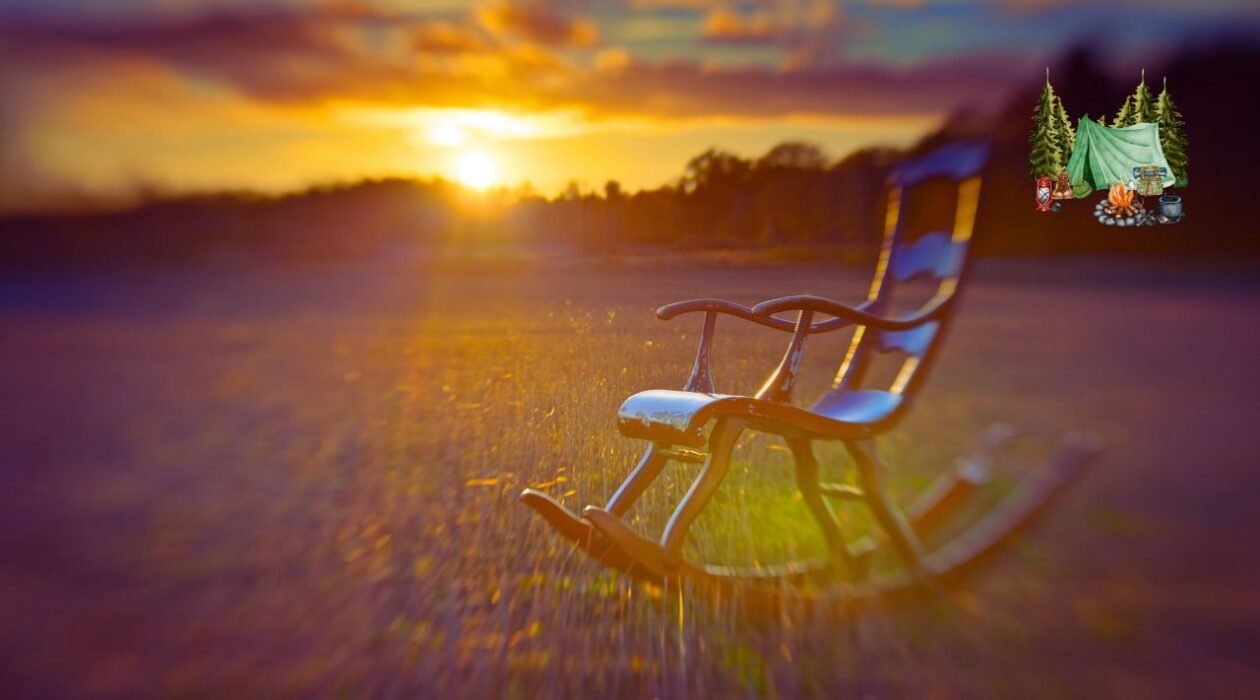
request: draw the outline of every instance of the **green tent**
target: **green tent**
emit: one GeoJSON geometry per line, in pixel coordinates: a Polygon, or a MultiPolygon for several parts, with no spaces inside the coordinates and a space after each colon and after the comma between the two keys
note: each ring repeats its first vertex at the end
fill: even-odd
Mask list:
{"type": "Polygon", "coordinates": [[[1117,182],[1129,182],[1134,179],[1133,167],[1152,165],[1164,168],[1163,187],[1172,187],[1175,183],[1175,174],[1163,155],[1157,123],[1141,123],[1121,128],[1110,128],[1098,124],[1087,115],[1078,121],[1075,145],[1066,170],[1077,198],[1087,195],[1094,189],[1105,189],[1117,182]]]}

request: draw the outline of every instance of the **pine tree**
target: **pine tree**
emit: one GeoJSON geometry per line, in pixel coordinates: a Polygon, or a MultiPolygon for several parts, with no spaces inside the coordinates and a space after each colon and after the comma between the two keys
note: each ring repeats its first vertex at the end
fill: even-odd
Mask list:
{"type": "Polygon", "coordinates": [[[1162,149],[1176,179],[1176,187],[1183,187],[1187,185],[1188,140],[1186,136],[1184,121],[1168,91],[1165,78],[1163,88],[1158,98],[1156,111],[1162,149]]]}
{"type": "Polygon", "coordinates": [[[1058,138],[1058,146],[1062,165],[1065,170],[1074,150],[1075,138],[1075,131],[1072,126],[1069,116],[1060,98],[1056,98],[1056,130],[1058,138]]]}
{"type": "Polygon", "coordinates": [[[1135,121],[1133,113],[1132,96],[1127,96],[1121,108],[1113,119],[1112,124],[1112,128],[1121,128],[1133,125],[1135,121]]]}
{"type": "Polygon", "coordinates": [[[1049,81],[1049,73],[1047,68],[1047,75],[1040,100],[1033,116],[1034,125],[1030,135],[1030,156],[1029,160],[1030,176],[1034,180],[1041,176],[1055,177],[1063,168],[1063,160],[1059,145],[1059,138],[1056,127],[1057,119],[1057,100],[1049,81]]]}
{"type": "Polygon", "coordinates": [[[1156,103],[1145,83],[1144,72],[1143,68],[1141,79],[1133,94],[1127,97],[1122,107],[1113,121],[1112,126],[1116,128],[1131,126],[1140,123],[1150,123],[1157,120],[1156,103]]]}
{"type": "Polygon", "coordinates": [[[1143,68],[1140,82],[1133,95],[1133,107],[1134,123],[1153,123],[1157,120],[1156,102],[1145,82],[1145,72],[1143,68]]]}

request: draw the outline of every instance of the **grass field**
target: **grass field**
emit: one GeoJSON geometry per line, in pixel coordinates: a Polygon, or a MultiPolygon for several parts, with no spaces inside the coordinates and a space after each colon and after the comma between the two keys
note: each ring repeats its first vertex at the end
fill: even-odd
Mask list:
{"type": "MultiPolygon", "coordinates": [[[[926,396],[904,425],[882,443],[898,493],[909,494],[947,466],[986,423],[1008,421],[1025,435],[1002,463],[1013,474],[1043,458],[1066,431],[1088,429],[1111,450],[1038,528],[963,587],[907,607],[807,618],[747,619],[734,604],[633,585],[575,554],[514,498],[524,486],[542,487],[572,507],[604,501],[633,463],[640,446],[615,433],[615,408],[635,390],[679,387],[689,371],[699,319],[658,322],[650,309],[676,299],[717,295],[746,303],[799,291],[860,299],[866,273],[819,266],[533,265],[477,272],[350,264],[245,270],[181,270],[7,278],[0,287],[0,679],[7,697],[746,697],[1133,698],[1246,697],[1260,682],[1253,654],[1260,644],[1256,508],[1260,286],[1251,270],[1071,262],[983,261],[926,396]]],[[[694,555],[768,559],[818,550],[819,541],[792,490],[788,456],[770,440],[742,442],[735,471],[696,529],[694,555]]],[[[784,336],[734,321],[720,321],[715,357],[719,391],[750,391],[774,365],[784,336]]],[[[848,333],[811,340],[801,395],[815,396],[834,371],[848,333]]],[[[644,501],[638,526],[655,527],[693,471],[677,467],[644,501]]]]}

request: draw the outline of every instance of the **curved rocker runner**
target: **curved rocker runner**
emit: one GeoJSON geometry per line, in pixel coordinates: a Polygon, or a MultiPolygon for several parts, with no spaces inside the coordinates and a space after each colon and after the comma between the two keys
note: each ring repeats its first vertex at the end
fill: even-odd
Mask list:
{"type": "Polygon", "coordinates": [[[911,590],[924,581],[954,578],[995,550],[1042,510],[1101,448],[1085,437],[1069,437],[1051,460],[1029,475],[989,513],[931,552],[923,544],[988,480],[991,457],[1014,434],[1008,427],[993,426],[982,434],[975,448],[903,510],[888,494],[873,438],[893,428],[909,411],[927,378],[955,312],[966,275],[986,150],[981,144],[953,144],[902,165],[891,173],[884,241],[867,300],[855,307],[818,296],[786,296],[748,307],[717,299],[697,299],[668,305],[656,310],[661,319],[703,312],[704,323],[693,371],[682,390],[650,390],[629,397],[618,411],[619,432],[650,443],[638,464],[604,507],[587,506],[579,517],[539,490],[527,489],[519,496],[563,536],[601,562],[648,582],[683,579],[743,597],[754,605],[780,603],[786,596],[805,603],[846,604],[911,590]],[[682,551],[689,529],[724,480],[737,437],[748,429],[782,436],[794,459],[797,488],[828,544],[829,556],[774,566],[739,568],[686,561],[682,551]],[[718,315],[730,316],[792,334],[780,364],[753,397],[717,394],[710,373],[710,349],[718,315]],[[645,538],[621,520],[670,460],[703,462],[701,473],[676,507],[658,542],[645,538]],[[807,410],[790,404],[807,337],[852,326],[857,329],[830,391],[807,410]],[[927,233],[911,244],[902,243],[903,191],[933,177],[954,180],[958,192],[953,231],[927,233]],[[812,446],[815,441],[840,441],[855,460],[860,486],[822,483],[812,446]],[[868,505],[885,536],[847,542],[829,503],[839,499],[868,505]],[[924,276],[937,281],[936,295],[917,312],[900,316],[886,315],[895,285],[924,276]],[[890,387],[868,387],[867,372],[875,353],[899,352],[905,358],[890,387]],[[873,577],[869,569],[873,552],[888,546],[904,565],[898,572],[873,577]],[[775,315],[794,311],[794,322],[775,315]]]}

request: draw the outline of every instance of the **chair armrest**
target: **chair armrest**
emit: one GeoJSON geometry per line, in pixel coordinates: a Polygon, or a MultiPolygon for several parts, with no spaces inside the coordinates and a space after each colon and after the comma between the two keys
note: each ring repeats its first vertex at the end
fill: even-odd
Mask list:
{"type": "MultiPolygon", "coordinates": [[[[948,310],[953,294],[936,296],[917,311],[906,316],[894,318],[886,317],[871,313],[867,310],[870,306],[869,302],[858,307],[852,307],[839,302],[822,297],[810,295],[799,295],[787,296],[762,302],[751,308],[754,314],[772,318],[773,314],[785,311],[809,311],[826,314],[836,317],[833,321],[825,321],[815,325],[841,320],[847,323],[873,327],[882,330],[895,331],[912,329],[938,317],[948,310]]],[[[782,319],[775,319],[786,324],[782,319]]]]}
{"type": "MultiPolygon", "coordinates": [[[[731,315],[764,326],[787,332],[795,332],[796,322],[777,318],[768,313],[758,313],[755,309],[761,306],[751,308],[729,301],[712,298],[701,298],[672,303],[658,308],[655,313],[661,320],[669,320],[681,315],[700,312],[731,315]]],[[[831,331],[851,325],[851,320],[837,316],[837,318],[811,324],[808,333],[813,334],[831,331]]],[[[857,308],[862,309],[866,303],[857,308]]]]}
{"type": "MultiPolygon", "coordinates": [[[[703,312],[705,317],[692,373],[684,386],[684,391],[715,393],[710,369],[711,359],[711,347],[717,314],[727,314],[765,326],[794,334],[779,368],[758,393],[759,398],[764,394],[774,400],[785,402],[790,398],[804,337],[813,334],[831,331],[852,325],[851,319],[833,313],[834,318],[816,323],[812,322],[813,309],[800,308],[797,322],[772,317],[771,313],[759,313],[755,310],[765,304],[799,297],[785,297],[750,308],[721,299],[705,298],[682,301],[660,307],[656,312],[659,318],[667,321],[683,314],[703,312]],[[805,326],[797,328],[802,321],[805,326]]],[[[861,315],[871,302],[866,302],[855,308],[843,307],[861,315]]]]}
{"type": "MultiPolygon", "coordinates": [[[[692,373],[683,388],[684,391],[713,394],[715,390],[710,369],[711,361],[711,348],[717,314],[725,314],[748,320],[761,325],[793,333],[793,343],[799,344],[801,337],[815,331],[808,321],[812,312],[802,312],[800,316],[807,326],[797,330],[797,324],[769,316],[756,315],[750,308],[728,301],[710,298],[703,298],[678,302],[661,307],[656,312],[660,319],[669,320],[683,314],[703,312],[705,316],[692,373]]],[[[842,319],[834,319],[847,325],[842,319]]]]}

